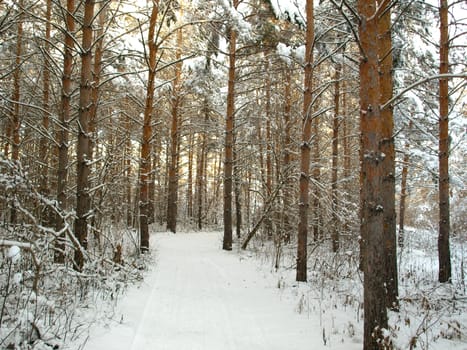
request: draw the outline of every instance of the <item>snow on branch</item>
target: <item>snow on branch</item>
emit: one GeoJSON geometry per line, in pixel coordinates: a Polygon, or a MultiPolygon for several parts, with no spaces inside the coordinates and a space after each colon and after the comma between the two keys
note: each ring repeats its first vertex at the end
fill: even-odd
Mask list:
{"type": "Polygon", "coordinates": [[[15,246],[26,249],[32,249],[32,245],[30,243],[22,242],[17,241],[13,240],[0,239],[0,246],[4,246],[8,247],[15,246]]]}
{"type": "Polygon", "coordinates": [[[306,26],[306,20],[303,15],[305,12],[305,1],[301,0],[269,0],[269,2],[276,17],[276,18],[286,20],[298,25],[303,28],[307,27],[306,26]]]}

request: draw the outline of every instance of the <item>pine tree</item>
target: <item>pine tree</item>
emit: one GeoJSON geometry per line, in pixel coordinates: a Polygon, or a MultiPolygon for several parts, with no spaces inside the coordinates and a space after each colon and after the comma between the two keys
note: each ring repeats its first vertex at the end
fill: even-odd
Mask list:
{"type": "Polygon", "coordinates": [[[308,225],[309,195],[309,182],[310,160],[311,152],[310,145],[312,137],[312,120],[313,74],[313,56],[314,34],[314,5],[312,0],[307,0],[306,5],[306,17],[307,21],[306,32],[306,40],[305,61],[304,84],[303,115],[303,126],[300,165],[300,172],[299,188],[300,192],[299,203],[299,220],[298,231],[297,254],[297,258],[296,281],[307,281],[307,247],[308,225]]]}
{"type": "MultiPolygon", "coordinates": [[[[438,180],[439,182],[439,228],[438,243],[439,265],[439,282],[449,282],[451,278],[451,262],[449,242],[450,224],[449,191],[449,134],[448,130],[449,100],[448,78],[440,78],[439,83],[439,174],[438,180]]],[[[447,74],[449,70],[449,47],[448,24],[448,4],[447,0],[440,0],[440,6],[439,10],[440,20],[440,65],[439,70],[440,74],[447,74]]]]}
{"type": "Polygon", "coordinates": [[[90,106],[92,106],[92,86],[93,78],[92,73],[93,25],[95,0],[86,0],[84,5],[83,32],[82,42],[80,55],[81,59],[80,94],[79,100],[78,123],[77,164],[76,193],[77,193],[76,206],[76,218],[74,224],[74,232],[80,246],[75,248],[74,264],[77,270],[81,271],[84,264],[84,254],[83,250],[87,249],[88,233],[88,218],[90,214],[90,199],[89,186],[90,164],[92,159],[90,157],[90,137],[89,133],[90,113],[90,106]]]}

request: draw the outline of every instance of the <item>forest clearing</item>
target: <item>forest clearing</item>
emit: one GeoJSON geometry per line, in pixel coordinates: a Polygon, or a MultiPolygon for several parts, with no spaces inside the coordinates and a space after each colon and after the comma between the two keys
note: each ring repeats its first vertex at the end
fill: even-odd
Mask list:
{"type": "Polygon", "coordinates": [[[0,348],[29,350],[118,348],[145,349],[306,349],[467,349],[466,296],[467,192],[467,2],[459,0],[0,0],[0,348]]]}

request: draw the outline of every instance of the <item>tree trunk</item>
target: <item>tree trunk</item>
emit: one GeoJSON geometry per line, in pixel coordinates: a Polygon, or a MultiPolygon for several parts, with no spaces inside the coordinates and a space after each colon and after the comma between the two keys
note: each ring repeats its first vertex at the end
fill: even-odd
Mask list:
{"type": "Polygon", "coordinates": [[[362,56],[360,63],[360,113],[361,149],[361,234],[364,280],[364,350],[379,349],[383,340],[382,330],[387,328],[386,291],[385,252],[383,228],[384,224],[384,204],[382,194],[383,162],[384,157],[380,149],[382,137],[382,125],[380,105],[380,92],[378,46],[378,21],[379,15],[376,11],[377,6],[375,0],[358,0],[358,9],[360,17],[359,34],[362,56]]]}
{"type": "MultiPolygon", "coordinates": [[[[94,61],[92,71],[92,75],[93,79],[91,95],[92,102],[89,108],[89,159],[91,162],[94,158],[95,147],[98,148],[97,115],[99,101],[100,87],[99,89],[102,66],[103,49],[104,33],[104,27],[107,8],[98,8],[97,12],[99,13],[97,30],[95,35],[96,39],[94,57],[94,61]]],[[[100,237],[98,233],[99,231],[96,225],[96,218],[93,214],[90,227],[92,228],[94,238],[99,248],[101,246],[100,237]]],[[[90,198],[90,205],[94,208],[98,203],[102,201],[102,190],[98,189],[90,198]]],[[[99,7],[106,6],[102,4],[98,4],[99,7]]]]}
{"type": "MultiPolygon", "coordinates": [[[[158,143],[160,140],[155,141],[157,142],[152,142],[151,147],[152,149],[151,154],[151,158],[152,164],[149,182],[148,193],[149,204],[148,213],[148,224],[151,224],[155,222],[155,214],[156,188],[155,184],[156,178],[156,173],[159,173],[158,167],[160,155],[158,151],[158,143]]],[[[157,137],[157,130],[153,132],[153,137],[157,137]]],[[[155,111],[152,112],[155,113],[155,111]]]]}
{"type": "MultiPolygon", "coordinates": [[[[269,59],[266,55],[265,75],[266,73],[265,82],[265,99],[266,133],[266,180],[264,198],[268,201],[271,195],[272,187],[273,176],[272,163],[272,145],[271,122],[272,115],[271,108],[271,80],[269,76],[270,67],[269,63],[269,59]]],[[[270,216],[266,216],[265,221],[265,227],[266,233],[268,238],[271,239],[273,235],[272,228],[272,221],[270,216]]]]}
{"type": "MultiPolygon", "coordinates": [[[[381,151],[384,155],[382,167],[383,167],[382,196],[384,203],[384,240],[386,263],[386,286],[387,290],[386,299],[386,306],[391,309],[398,310],[398,282],[397,259],[397,243],[396,222],[395,199],[395,165],[394,128],[393,109],[391,104],[381,110],[382,130],[381,151]]],[[[391,28],[391,13],[390,8],[384,8],[378,23],[378,38],[380,90],[380,104],[383,105],[393,97],[393,83],[392,72],[393,66],[391,28]]]]}
{"type": "Polygon", "coordinates": [[[238,161],[236,148],[235,145],[235,140],[234,143],[233,151],[234,161],[233,175],[234,179],[234,196],[235,204],[236,230],[236,234],[237,238],[241,238],[242,218],[241,193],[241,180],[240,165],[238,161]]]}
{"type": "Polygon", "coordinates": [[[307,248],[309,197],[309,183],[310,159],[311,153],[310,148],[312,125],[312,118],[311,111],[312,107],[313,73],[313,54],[312,50],[314,42],[314,17],[313,0],[306,0],[306,17],[307,19],[305,61],[304,84],[303,124],[300,167],[300,173],[299,188],[300,192],[299,201],[299,219],[298,232],[296,281],[307,281],[307,248]]]}
{"type": "MultiPolygon", "coordinates": [[[[451,278],[451,262],[449,242],[450,228],[449,178],[449,170],[448,166],[449,154],[449,138],[448,125],[449,103],[449,96],[448,79],[444,78],[439,80],[439,179],[439,227],[438,244],[439,266],[439,283],[450,282],[451,278]]],[[[440,74],[447,74],[449,70],[449,58],[448,11],[448,4],[447,0],[440,0],[440,74]]]]}
{"type": "Polygon", "coordinates": [[[84,263],[83,249],[87,249],[87,237],[88,233],[87,220],[90,214],[90,195],[89,191],[90,157],[89,123],[91,118],[90,111],[93,103],[92,98],[92,87],[93,83],[92,68],[92,53],[93,33],[92,24],[93,24],[95,0],[85,0],[84,9],[82,47],[80,52],[81,60],[80,95],[79,100],[78,123],[77,162],[76,205],[76,218],[74,224],[74,229],[75,235],[81,247],[76,247],[74,259],[75,267],[78,271],[82,270],[84,263]]]}
{"type": "MultiPolygon", "coordinates": [[[[47,135],[49,128],[50,92],[50,66],[49,59],[45,53],[44,57],[43,80],[43,96],[42,105],[43,109],[42,122],[42,128],[44,133],[41,137],[39,146],[41,158],[40,175],[40,193],[45,196],[49,196],[49,178],[48,174],[49,166],[49,141],[47,135]]],[[[48,53],[50,49],[51,27],[51,14],[52,4],[51,0],[47,0],[46,7],[46,14],[44,52],[48,53]]],[[[42,213],[46,216],[42,219],[44,223],[49,223],[49,213],[42,213]]]]}
{"type": "Polygon", "coordinates": [[[340,82],[341,64],[335,65],[334,100],[333,133],[332,144],[332,163],[331,172],[332,170],[331,179],[331,215],[332,219],[331,226],[331,231],[332,251],[336,253],[339,249],[339,230],[337,210],[338,206],[338,193],[337,189],[338,171],[338,142],[340,110],[339,111],[340,97],[340,82]]]}
{"type": "MultiPolygon", "coordinates": [[[[124,159],[125,167],[125,175],[126,197],[126,227],[133,227],[133,215],[132,196],[131,175],[132,177],[131,164],[132,150],[131,141],[131,137],[129,133],[125,133],[125,155],[124,159]]],[[[125,130],[131,130],[131,125],[130,116],[127,114],[125,118],[125,130]]]]}
{"type": "MultiPolygon", "coordinates": [[[[9,150],[9,145],[11,142],[12,148],[11,160],[15,161],[19,161],[20,139],[20,130],[21,126],[20,113],[21,85],[21,61],[23,53],[23,0],[19,0],[18,9],[17,32],[15,54],[15,67],[13,75],[13,88],[12,101],[13,105],[12,112],[7,129],[7,141],[5,145],[5,156],[8,156],[9,150]]],[[[10,223],[16,224],[17,218],[17,211],[13,202],[10,209],[10,223]]]]}
{"type": "MultiPolygon", "coordinates": [[[[73,34],[75,30],[74,12],[75,12],[75,0],[67,0],[66,19],[66,28],[64,44],[64,56],[62,80],[62,88],[61,105],[59,117],[59,128],[57,140],[58,146],[57,184],[57,202],[59,207],[64,211],[67,206],[67,200],[66,189],[68,173],[68,157],[69,121],[71,117],[71,97],[73,89],[72,83],[73,61],[74,41],[73,34]]],[[[63,232],[57,240],[54,260],[57,263],[64,263],[65,235],[63,232]]],[[[56,231],[61,231],[64,225],[63,220],[58,214],[55,220],[55,227],[56,231]]]]}
{"type": "MultiPolygon", "coordinates": [[[[89,107],[90,111],[89,113],[90,115],[89,130],[91,135],[90,140],[90,151],[91,159],[93,159],[94,148],[96,147],[96,140],[97,118],[98,105],[99,101],[99,89],[101,72],[102,68],[103,46],[104,25],[105,23],[106,9],[99,9],[98,26],[95,37],[98,38],[95,45],[94,62],[92,72],[93,81],[92,90],[92,98],[93,104],[89,107]]],[[[103,6],[101,3],[97,6],[103,6]]]]}
{"type": "Polygon", "coordinates": [[[196,185],[196,191],[197,197],[196,195],[197,205],[197,226],[200,231],[203,226],[203,201],[204,195],[203,197],[204,191],[204,170],[206,147],[206,136],[204,132],[201,136],[201,144],[197,159],[196,185]]]}
{"type": "MultiPolygon", "coordinates": [[[[23,39],[23,0],[19,0],[18,8],[20,12],[18,16],[17,27],[16,49],[15,54],[15,68],[13,76],[13,82],[14,86],[12,100],[14,104],[13,109],[13,113],[11,118],[12,128],[12,152],[11,159],[15,161],[19,161],[20,137],[20,129],[21,125],[20,116],[20,104],[21,92],[20,88],[21,78],[21,60],[23,53],[23,47],[22,43],[23,39]]],[[[12,218],[16,216],[13,209],[12,214],[12,218]]],[[[10,220],[14,223],[16,220],[10,220]]]]}
{"type": "MultiPolygon", "coordinates": [[[[224,206],[223,215],[224,227],[223,250],[232,250],[232,200],[233,178],[233,160],[234,124],[235,102],[235,76],[236,54],[236,39],[237,33],[232,29],[230,30],[229,51],[229,66],[228,79],[227,102],[225,137],[225,150],[224,173],[224,206]]],[[[238,0],[233,0],[233,4],[236,9],[238,4],[238,0]]]]}
{"type": "Polygon", "coordinates": [[[291,70],[287,69],[285,75],[285,86],[284,97],[285,101],[284,110],[284,140],[283,149],[284,153],[283,166],[283,179],[284,183],[283,194],[283,225],[284,233],[283,238],[285,243],[289,243],[291,238],[290,231],[291,233],[290,212],[290,198],[292,194],[290,192],[290,179],[289,181],[291,162],[291,155],[290,148],[292,144],[290,131],[291,127],[291,111],[292,107],[291,94],[291,70]]]}
{"type": "MultiPolygon", "coordinates": [[[[175,79],[173,83],[172,110],[171,141],[170,155],[169,176],[168,201],[167,206],[167,229],[175,234],[176,230],[178,211],[178,188],[179,176],[178,172],[179,152],[179,134],[180,104],[181,100],[180,93],[181,76],[182,62],[180,61],[175,66],[175,79]]],[[[181,28],[177,30],[177,41],[176,60],[179,61],[181,57],[181,53],[183,37],[181,28]]]]}
{"type": "Polygon", "coordinates": [[[159,4],[159,0],[153,1],[148,32],[148,39],[147,43],[149,51],[148,66],[148,80],[146,90],[145,106],[143,120],[143,127],[141,147],[140,172],[139,214],[140,224],[140,251],[143,253],[149,250],[149,220],[151,208],[149,194],[149,184],[151,177],[151,158],[152,124],[153,103],[155,87],[156,63],[157,48],[155,40],[155,29],[158,16],[159,4]]]}
{"type": "MultiPolygon", "coordinates": [[[[316,242],[322,238],[321,229],[321,223],[322,219],[321,210],[321,194],[319,186],[315,185],[321,181],[320,158],[320,132],[319,123],[320,119],[317,115],[316,117],[312,118],[312,125],[313,151],[312,158],[313,160],[311,168],[312,168],[311,175],[313,179],[314,186],[313,187],[312,206],[311,211],[313,215],[312,226],[313,234],[313,238],[316,242]]],[[[310,116],[312,113],[313,107],[310,110],[310,116]]]]}
{"type": "MultiPolygon", "coordinates": [[[[346,90],[347,86],[345,79],[342,83],[342,88],[343,92],[342,97],[343,130],[343,177],[345,180],[345,201],[349,202],[350,198],[350,194],[352,183],[350,180],[351,172],[351,165],[350,138],[350,124],[351,122],[348,113],[348,99],[346,90]]],[[[346,76],[345,66],[342,66],[342,76],[346,76]]],[[[348,226],[348,222],[346,220],[345,226],[348,226]]]]}
{"type": "MultiPolygon", "coordinates": [[[[409,149],[410,145],[408,140],[405,145],[405,149],[404,154],[402,165],[401,184],[401,188],[399,208],[399,227],[398,244],[401,249],[404,245],[405,236],[404,231],[406,200],[408,195],[407,192],[407,182],[409,163],[410,156],[409,153],[409,149]]],[[[412,122],[410,119],[407,134],[409,134],[411,130],[412,126],[412,122]]]]}
{"type": "Polygon", "coordinates": [[[193,165],[195,137],[194,132],[190,131],[188,143],[189,147],[188,148],[188,168],[187,191],[187,215],[191,223],[193,216],[193,165]]]}

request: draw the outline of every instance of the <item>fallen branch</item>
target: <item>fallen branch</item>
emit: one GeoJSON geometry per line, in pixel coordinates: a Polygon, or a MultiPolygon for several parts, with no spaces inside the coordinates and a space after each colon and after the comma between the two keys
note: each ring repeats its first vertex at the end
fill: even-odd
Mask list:
{"type": "Polygon", "coordinates": [[[263,213],[261,217],[254,227],[253,228],[248,234],[246,238],[241,247],[244,251],[246,249],[249,242],[253,237],[259,229],[261,224],[269,213],[272,207],[273,203],[284,183],[280,182],[276,187],[274,191],[269,198],[266,204],[266,208],[263,213]]]}

